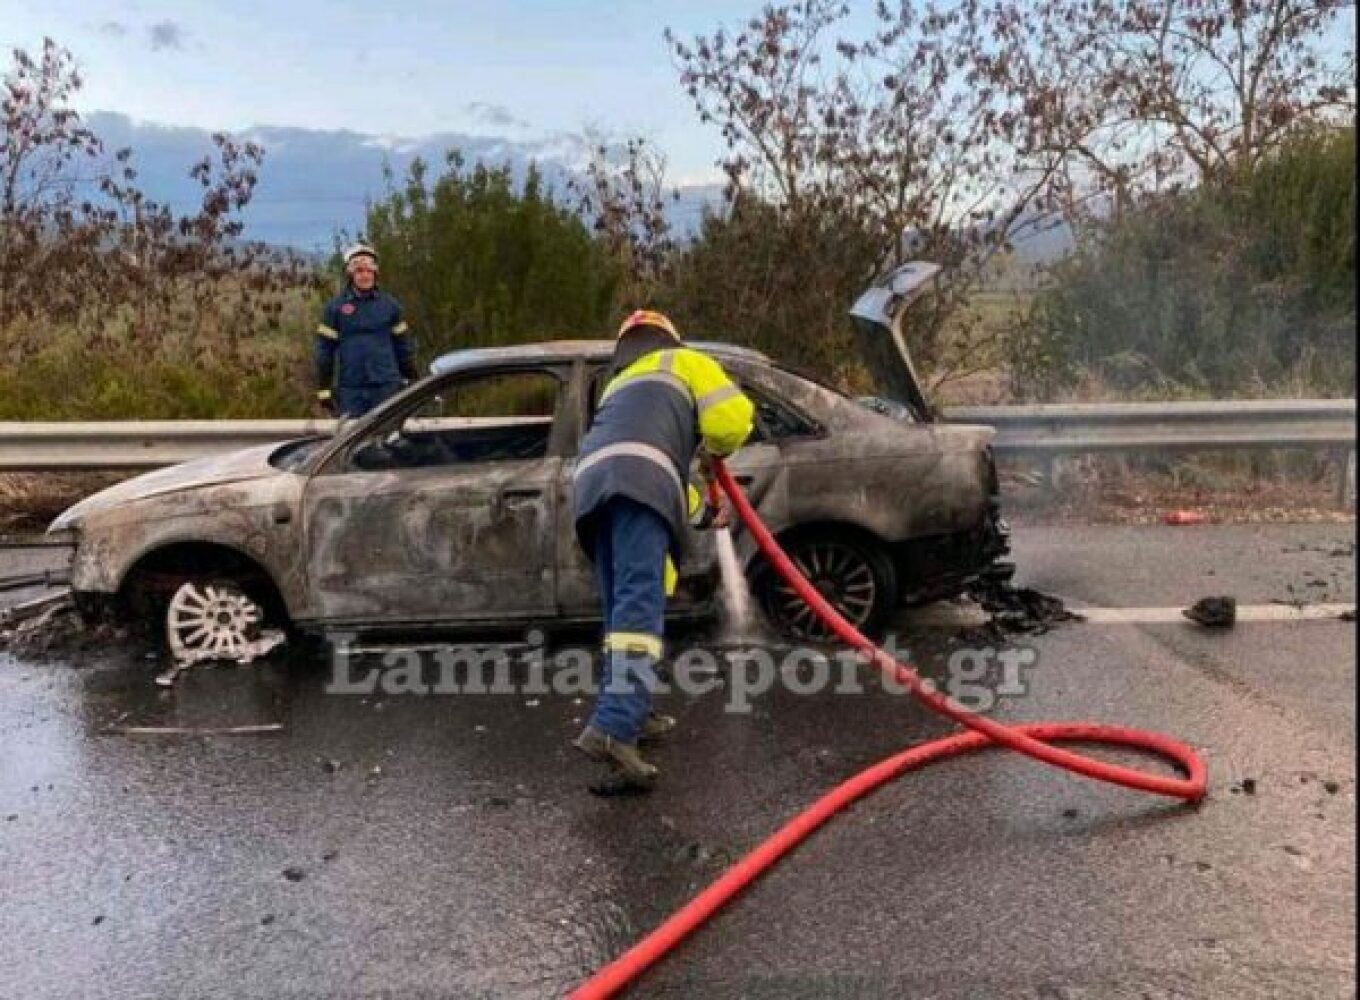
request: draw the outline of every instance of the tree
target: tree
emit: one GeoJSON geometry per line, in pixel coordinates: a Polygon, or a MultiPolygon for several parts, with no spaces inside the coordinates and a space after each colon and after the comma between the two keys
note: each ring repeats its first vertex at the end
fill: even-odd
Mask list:
{"type": "Polygon", "coordinates": [[[878,251],[865,231],[808,213],[793,216],[783,215],[768,200],[739,192],[724,212],[706,212],[697,237],[677,253],[672,280],[658,300],[689,335],[733,342],[759,349],[787,363],[821,373],[839,383],[868,391],[871,387],[853,354],[853,342],[845,320],[849,304],[863,288],[864,262],[878,251]]]}
{"type": "Polygon", "coordinates": [[[594,240],[580,218],[546,191],[540,174],[532,166],[518,187],[508,167],[467,167],[458,152],[450,152],[442,174],[431,181],[426,163],[416,160],[399,188],[390,177],[386,196],[368,208],[366,233],[383,262],[383,282],[400,298],[418,336],[422,354],[430,355],[464,347],[506,344],[571,336],[599,336],[609,327],[619,272],[607,246],[594,240]]]}
{"type": "Polygon", "coordinates": [[[597,241],[601,242],[618,269],[619,283],[614,293],[621,312],[653,304],[672,280],[677,245],[666,211],[667,203],[678,199],[678,191],[666,187],[666,157],[645,139],[634,137],[619,145],[602,141],[594,144],[584,178],[570,182],[578,211],[590,222],[597,241]]]}
{"type": "Polygon", "coordinates": [[[259,145],[214,134],[214,150],[188,170],[203,190],[199,210],[179,216],[140,191],[132,150],[109,152],[70,104],[83,84],[70,53],[47,38],[38,59],[17,49],[0,93],[0,328],[16,361],[46,344],[44,324],[73,323],[82,326],[86,342],[103,350],[128,349],[131,356],[144,360],[150,351],[179,350],[183,358],[201,358],[206,349],[236,360],[243,340],[260,329],[277,325],[284,299],[313,283],[313,269],[296,255],[243,241],[241,214],[251,199],[265,152],[259,145]],[[131,321],[125,326],[110,321],[121,314],[131,321]]]}
{"type": "Polygon", "coordinates": [[[1104,217],[1123,215],[1143,196],[1204,184],[1228,183],[1235,174],[1249,173],[1303,128],[1349,120],[1355,108],[1353,24],[1344,32],[1343,13],[1354,15],[1354,4],[1340,0],[1068,0],[1045,4],[997,3],[986,9],[975,77],[1001,88],[1019,114],[1018,137],[1027,148],[1060,153],[1064,167],[1054,175],[1050,193],[1069,219],[1098,226],[1104,217]]]}
{"type": "MultiPolygon", "coordinates": [[[[990,363],[997,331],[975,321],[964,308],[986,269],[1063,159],[1056,149],[1018,147],[1016,117],[1004,114],[1006,94],[997,86],[974,86],[983,17],[981,3],[876,5],[874,29],[865,37],[836,37],[849,11],[839,0],[802,0],[767,7],[735,33],[722,29],[686,42],[667,34],[685,88],[703,121],[716,124],[728,148],[719,165],[727,176],[729,201],[758,199],[772,208],[765,221],[783,231],[781,259],[768,261],[788,294],[801,297],[789,311],[822,318],[812,329],[801,323],[786,332],[789,340],[805,337],[849,351],[849,301],[875,276],[912,256],[944,264],[947,278],[912,320],[913,348],[936,384],[990,363]],[[832,308],[811,298],[827,290],[827,271],[838,276],[832,308]],[[817,250],[849,254],[832,261],[801,240],[816,233],[817,250]]],[[[759,291],[735,297],[760,301],[759,291]]]]}
{"type": "Polygon", "coordinates": [[[20,48],[13,52],[13,66],[0,87],[0,237],[0,327],[19,317],[33,314],[44,299],[60,303],[79,289],[63,277],[88,262],[108,221],[108,213],[78,200],[78,187],[95,168],[104,146],[68,103],[83,84],[70,54],[48,37],[37,59],[20,48]]]}
{"type": "MultiPolygon", "coordinates": [[[[848,6],[838,0],[797,0],[768,6],[734,31],[723,29],[686,41],[667,35],[682,81],[702,120],[717,127],[727,146],[719,165],[727,177],[731,220],[706,226],[700,240],[723,236],[714,247],[695,246],[681,255],[723,288],[722,302],[707,304],[738,330],[763,325],[763,317],[731,315],[738,302],[770,307],[775,287],[789,323],[782,355],[849,353],[845,320],[816,297],[834,292],[842,306],[874,275],[907,257],[925,257],[945,266],[943,287],[919,306],[909,326],[913,349],[934,384],[996,364],[1010,332],[1003,323],[984,323],[968,303],[1018,229],[1056,220],[1071,223],[1088,243],[1155,194],[1237,183],[1315,125],[1347,120],[1354,108],[1354,50],[1335,33],[1350,5],[1337,0],[1069,0],[1042,5],[1008,0],[876,3],[872,30],[848,35],[848,6]],[[720,249],[728,256],[721,265],[703,261],[720,249]],[[761,215],[752,198],[773,209],[761,215]]],[[[700,296],[707,285],[691,281],[687,290],[700,296]]]]}
{"type": "Polygon", "coordinates": [[[1263,393],[1278,385],[1308,394],[1352,393],[1355,374],[1355,162],[1354,129],[1320,129],[1298,134],[1255,165],[1253,172],[1149,200],[1055,270],[1051,286],[1036,296],[1034,312],[1011,348],[1018,387],[1026,396],[1049,397],[1088,378],[1117,391],[1228,396],[1263,393]]]}

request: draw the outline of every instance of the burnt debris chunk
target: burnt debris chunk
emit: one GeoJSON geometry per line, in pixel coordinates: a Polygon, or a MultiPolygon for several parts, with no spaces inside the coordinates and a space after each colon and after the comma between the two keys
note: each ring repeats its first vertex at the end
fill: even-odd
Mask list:
{"type": "Polygon", "coordinates": [[[1189,608],[1182,611],[1183,615],[1190,620],[1207,627],[1224,628],[1234,626],[1236,618],[1236,601],[1234,597],[1225,595],[1202,598],[1189,608]]]}

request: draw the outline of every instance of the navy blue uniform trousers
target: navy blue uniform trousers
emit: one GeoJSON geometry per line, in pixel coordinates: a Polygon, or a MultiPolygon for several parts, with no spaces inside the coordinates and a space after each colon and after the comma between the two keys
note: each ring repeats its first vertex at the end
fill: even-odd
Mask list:
{"type": "MultiPolygon", "coordinates": [[[[668,521],[649,506],[619,495],[609,500],[591,516],[598,518],[595,526],[593,562],[602,601],[606,636],[619,633],[639,633],[661,639],[664,627],[664,564],[671,541],[668,521]]],[[[635,743],[651,708],[652,690],[656,685],[657,659],[648,653],[617,649],[605,650],[600,687],[590,724],[624,743],[635,743]]]]}

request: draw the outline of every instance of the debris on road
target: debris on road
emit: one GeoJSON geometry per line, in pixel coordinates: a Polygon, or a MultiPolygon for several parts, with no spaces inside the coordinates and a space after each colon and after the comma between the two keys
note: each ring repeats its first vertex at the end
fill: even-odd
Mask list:
{"type": "Polygon", "coordinates": [[[265,656],[286,642],[286,634],[280,629],[266,629],[254,640],[237,645],[229,652],[213,649],[199,649],[178,654],[172,664],[155,678],[156,685],[166,687],[172,686],[184,671],[197,664],[211,662],[233,663],[244,667],[265,656]]]}
{"type": "Polygon", "coordinates": [[[46,655],[65,654],[108,645],[125,640],[129,633],[127,629],[107,622],[88,623],[77,612],[70,591],[64,591],[0,610],[0,649],[20,655],[46,655]]]}
{"type": "Polygon", "coordinates": [[[0,609],[0,625],[16,626],[40,617],[50,617],[56,612],[74,607],[73,598],[69,589],[56,594],[48,595],[7,608],[0,609]]]}
{"type": "Polygon", "coordinates": [[[1174,526],[1181,526],[1200,525],[1208,522],[1208,516],[1201,511],[1187,510],[1174,510],[1166,513],[1163,517],[1163,524],[1174,526]]]}
{"type": "Polygon", "coordinates": [[[637,784],[618,777],[609,777],[594,782],[586,786],[591,795],[603,798],[628,797],[645,795],[648,791],[644,788],[640,788],[637,784]]]}
{"type": "Polygon", "coordinates": [[[968,630],[968,634],[982,632],[981,638],[995,642],[1007,635],[1024,634],[1036,635],[1047,632],[1054,624],[1072,621],[1084,621],[1084,616],[1067,608],[1061,599],[1028,587],[1017,587],[1008,582],[993,578],[979,580],[968,589],[967,595],[990,615],[990,621],[980,629],[968,630]]]}
{"type": "Polygon", "coordinates": [[[1187,618],[1205,627],[1225,628],[1233,626],[1236,620],[1236,600],[1231,595],[1204,597],[1189,608],[1183,610],[1182,614],[1187,618]]]}
{"type": "Polygon", "coordinates": [[[105,733],[123,735],[179,735],[212,736],[256,735],[283,731],[284,727],[282,723],[264,723],[247,725],[219,727],[149,726],[115,726],[104,729],[105,733]]]}

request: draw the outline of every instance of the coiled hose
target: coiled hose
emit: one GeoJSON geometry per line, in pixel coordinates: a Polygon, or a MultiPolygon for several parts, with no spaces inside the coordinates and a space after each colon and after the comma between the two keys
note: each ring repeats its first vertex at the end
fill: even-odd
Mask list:
{"type": "Polygon", "coordinates": [[[806,808],[620,957],[605,966],[569,995],[572,1000],[596,1000],[614,995],[658,961],[736,895],[844,807],[902,774],[939,760],[998,745],[1052,765],[1104,782],[1196,803],[1204,798],[1207,782],[1206,766],[1190,747],[1170,737],[1137,729],[1084,722],[1031,723],[1009,726],[958,707],[923,683],[914,669],[883,652],[840,615],[808,581],[779,546],[723,463],[713,462],[717,480],[765,558],[842,641],[871,657],[876,668],[905,688],[930,709],[957,722],[969,730],[904,750],[858,773],[806,808]],[[1147,751],[1167,760],[1185,775],[1179,778],[1152,774],[1098,760],[1053,745],[1062,742],[1082,742],[1147,751]]]}

